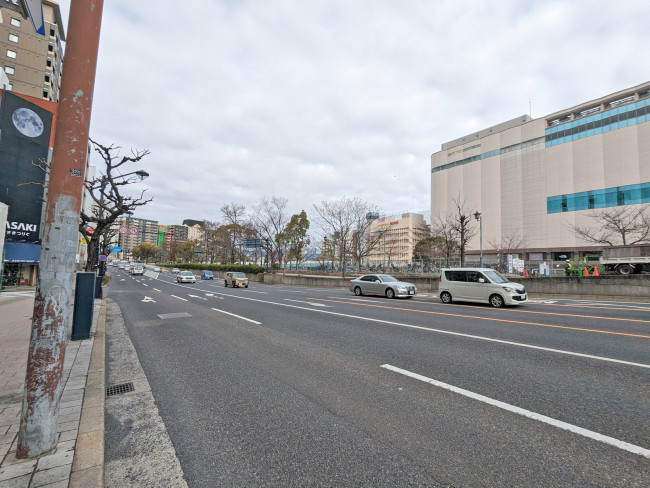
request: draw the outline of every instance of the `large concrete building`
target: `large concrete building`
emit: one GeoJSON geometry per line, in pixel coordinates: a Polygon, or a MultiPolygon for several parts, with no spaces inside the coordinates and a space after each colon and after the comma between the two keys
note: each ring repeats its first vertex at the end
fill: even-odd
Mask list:
{"type": "Polygon", "coordinates": [[[404,213],[399,215],[385,216],[377,219],[372,222],[369,229],[371,240],[378,243],[366,260],[370,266],[382,266],[387,267],[395,266],[402,267],[412,263],[415,246],[418,242],[430,236],[430,229],[422,215],[414,213],[404,213]]]}
{"type": "Polygon", "coordinates": [[[58,103],[63,61],[62,41],[66,40],[59,5],[56,1],[42,0],[45,35],[36,34],[30,20],[23,18],[12,0],[0,0],[0,62],[9,80],[7,90],[58,103]]]}
{"type": "MultiPolygon", "coordinates": [[[[537,119],[523,116],[443,144],[442,149],[431,156],[431,220],[449,215],[455,208],[455,201],[461,202],[469,213],[481,212],[483,221],[483,247],[487,252],[515,236],[522,238],[527,259],[551,260],[582,256],[601,249],[575,236],[572,226],[586,226],[594,223],[588,216],[599,209],[617,206],[639,206],[650,202],[650,81],[537,119]]],[[[469,243],[469,250],[479,250],[479,232],[469,243]]]]}
{"type": "Polygon", "coordinates": [[[157,246],[158,240],[159,226],[158,221],[137,218],[129,216],[124,216],[118,218],[111,227],[115,232],[111,245],[119,246],[122,250],[121,257],[125,259],[129,255],[131,250],[137,246],[144,243],[151,243],[157,246]],[[120,229],[126,229],[126,232],[120,232],[120,229]]]}

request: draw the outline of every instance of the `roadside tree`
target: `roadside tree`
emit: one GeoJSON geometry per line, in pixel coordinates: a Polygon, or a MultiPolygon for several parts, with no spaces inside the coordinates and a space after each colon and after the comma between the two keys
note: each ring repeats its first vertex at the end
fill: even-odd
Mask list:
{"type": "Polygon", "coordinates": [[[133,257],[146,263],[151,259],[158,257],[162,251],[161,248],[152,243],[143,243],[130,250],[133,257]]]}
{"type": "Polygon", "coordinates": [[[620,206],[593,211],[587,216],[594,224],[583,227],[574,225],[568,226],[577,237],[589,243],[605,245],[605,246],[641,244],[650,242],[650,204],[638,207],[620,206]]]}
{"type": "MultiPolygon", "coordinates": [[[[147,150],[133,150],[130,156],[119,156],[120,148],[112,145],[104,146],[90,139],[95,150],[103,159],[105,167],[99,170],[99,176],[84,182],[84,186],[93,202],[89,214],[82,209],[80,213],[79,231],[88,243],[87,254],[86,271],[93,271],[97,265],[99,244],[101,238],[106,237],[110,230],[111,225],[122,215],[132,215],[136,209],[149,203],[154,198],[144,199],[145,189],[136,197],[125,196],[121,192],[122,187],[141,181],[149,174],[141,170],[125,173],[121,173],[127,164],[138,162],[151,153],[147,150]]],[[[104,244],[108,243],[104,238],[104,244]]]]}

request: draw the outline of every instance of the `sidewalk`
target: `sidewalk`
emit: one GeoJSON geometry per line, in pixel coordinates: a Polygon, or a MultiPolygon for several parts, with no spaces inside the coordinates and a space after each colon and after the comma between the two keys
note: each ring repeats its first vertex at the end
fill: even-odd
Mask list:
{"type": "Polygon", "coordinates": [[[71,324],[68,333],[63,378],[64,386],[57,423],[58,443],[53,451],[34,459],[18,460],[15,455],[22,403],[34,300],[34,288],[22,287],[14,291],[3,291],[0,295],[0,488],[26,488],[37,487],[62,488],[103,487],[104,460],[105,336],[106,308],[104,300],[95,300],[91,339],[79,341],[70,341],[71,324]]]}

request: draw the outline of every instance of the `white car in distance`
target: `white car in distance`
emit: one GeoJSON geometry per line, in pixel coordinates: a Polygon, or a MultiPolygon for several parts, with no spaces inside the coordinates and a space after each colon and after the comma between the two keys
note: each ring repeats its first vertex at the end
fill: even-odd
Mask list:
{"type": "Polygon", "coordinates": [[[177,276],[177,282],[182,283],[196,283],[196,278],[194,274],[190,271],[181,271],[177,276]]]}

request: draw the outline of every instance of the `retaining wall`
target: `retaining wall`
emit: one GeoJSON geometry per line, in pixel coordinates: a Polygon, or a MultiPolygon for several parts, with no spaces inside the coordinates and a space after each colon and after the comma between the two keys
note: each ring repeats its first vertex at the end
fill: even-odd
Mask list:
{"type": "MultiPolygon", "coordinates": [[[[524,285],[532,298],[565,298],[595,300],[628,301],[650,303],[650,274],[625,276],[611,275],[595,277],[537,277],[533,278],[515,277],[509,278],[524,285]]],[[[265,273],[257,275],[249,275],[250,280],[269,284],[321,288],[348,288],[351,277],[341,278],[342,277],[273,273],[265,273]]],[[[420,293],[437,294],[438,286],[438,277],[409,276],[401,278],[416,285],[420,293]]]]}

